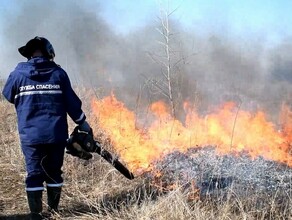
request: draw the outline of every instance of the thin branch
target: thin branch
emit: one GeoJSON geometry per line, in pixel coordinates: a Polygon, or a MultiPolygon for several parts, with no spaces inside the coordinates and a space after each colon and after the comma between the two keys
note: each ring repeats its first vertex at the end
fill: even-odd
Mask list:
{"type": "Polygon", "coordinates": [[[149,53],[147,53],[152,59],[153,61],[162,65],[166,67],[168,65],[166,64],[162,61],[158,59],[155,58],[153,54],[149,53]]]}
{"type": "Polygon", "coordinates": [[[168,12],[168,17],[170,17],[174,12],[180,8],[180,4],[179,6],[169,13],[168,12]]]}
{"type": "Polygon", "coordinates": [[[156,83],[152,83],[151,85],[155,86],[161,93],[163,95],[169,99],[169,95],[167,91],[166,92],[164,88],[162,88],[162,86],[160,84],[156,83]]]}

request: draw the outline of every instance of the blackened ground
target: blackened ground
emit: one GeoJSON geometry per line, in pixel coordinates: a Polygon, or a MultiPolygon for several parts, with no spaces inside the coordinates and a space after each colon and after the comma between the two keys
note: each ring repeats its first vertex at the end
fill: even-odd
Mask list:
{"type": "MultiPolygon", "coordinates": [[[[181,186],[183,190],[187,192],[196,189],[198,190],[198,196],[202,199],[212,198],[213,201],[225,201],[231,198],[239,198],[242,200],[254,200],[255,205],[260,209],[272,205],[264,203],[271,203],[275,207],[291,210],[292,186],[292,168],[282,164],[272,161],[268,161],[261,157],[252,160],[247,154],[243,153],[240,155],[218,155],[215,147],[205,147],[203,148],[197,148],[189,149],[186,153],[174,152],[168,155],[161,161],[157,162],[156,167],[160,174],[158,178],[153,176],[152,178],[161,183],[166,187],[173,184],[181,186]],[[266,198],[272,198],[268,202],[266,198]]],[[[149,178],[153,174],[148,174],[149,178]]]]}

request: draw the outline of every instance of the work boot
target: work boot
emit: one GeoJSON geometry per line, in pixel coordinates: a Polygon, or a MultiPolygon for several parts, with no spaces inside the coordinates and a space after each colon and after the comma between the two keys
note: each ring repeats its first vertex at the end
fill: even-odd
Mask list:
{"type": "Polygon", "coordinates": [[[42,191],[27,191],[27,196],[29,207],[31,213],[30,214],[30,220],[38,220],[43,219],[41,214],[42,210],[42,191]]]}
{"type": "Polygon", "coordinates": [[[58,207],[60,199],[61,193],[61,187],[47,187],[47,191],[48,207],[48,211],[51,212],[58,212],[58,207]]]}

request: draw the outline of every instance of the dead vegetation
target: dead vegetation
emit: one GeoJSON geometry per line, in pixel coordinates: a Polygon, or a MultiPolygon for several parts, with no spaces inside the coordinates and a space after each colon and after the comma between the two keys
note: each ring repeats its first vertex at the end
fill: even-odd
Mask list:
{"type": "MultiPolygon", "coordinates": [[[[170,189],[165,187],[158,182],[154,182],[146,175],[136,177],[133,181],[128,180],[121,175],[109,164],[96,154],[91,161],[85,162],[66,154],[63,170],[64,174],[65,184],[60,206],[61,212],[53,216],[52,219],[125,219],[142,220],[153,219],[157,220],[172,219],[249,219],[292,219],[291,200],[291,191],[288,191],[284,197],[283,206],[279,207],[275,205],[275,195],[280,192],[276,192],[272,196],[268,193],[258,191],[254,191],[245,197],[240,196],[231,188],[227,188],[225,199],[212,196],[208,196],[200,197],[199,191],[195,188],[191,192],[185,190],[184,186],[174,180],[174,187],[170,189]]],[[[4,101],[0,101],[0,107],[2,113],[0,123],[1,135],[0,139],[1,145],[0,163],[1,167],[0,178],[0,219],[25,219],[28,212],[24,186],[25,171],[23,158],[19,145],[15,112],[13,106],[4,101]]],[[[46,207],[44,195],[44,209],[46,207]]],[[[291,187],[291,175],[290,177],[290,189],[291,187]]],[[[95,132],[99,132],[97,127],[95,132]]]]}

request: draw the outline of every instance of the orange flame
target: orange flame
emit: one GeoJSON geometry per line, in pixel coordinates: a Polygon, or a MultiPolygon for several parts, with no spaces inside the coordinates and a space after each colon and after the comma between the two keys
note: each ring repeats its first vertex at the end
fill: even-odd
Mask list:
{"type": "Polygon", "coordinates": [[[288,166],[292,166],[292,160],[290,143],[292,139],[287,132],[280,132],[275,128],[274,124],[268,121],[264,112],[260,111],[253,114],[249,112],[238,109],[234,103],[227,103],[221,108],[212,114],[205,116],[198,115],[194,108],[191,108],[189,103],[185,103],[186,119],[184,123],[171,117],[167,107],[163,102],[157,102],[152,104],[150,109],[155,119],[146,130],[137,128],[135,114],[127,109],[124,104],[118,101],[113,94],[101,100],[95,100],[92,102],[93,112],[97,117],[100,127],[107,132],[115,148],[123,160],[133,172],[143,171],[147,169],[151,169],[151,163],[162,158],[166,154],[175,150],[183,152],[190,148],[214,145],[220,154],[247,152],[253,158],[261,156],[267,159],[287,164],[288,166]]]}

